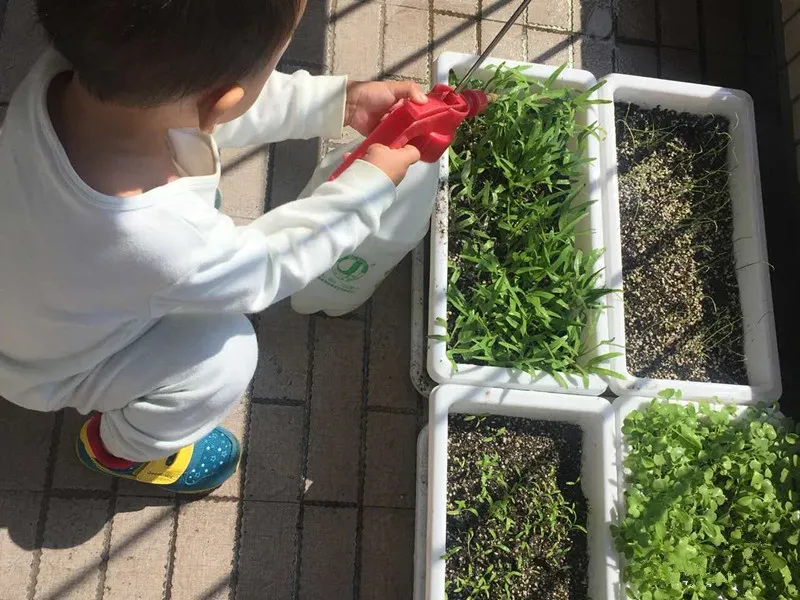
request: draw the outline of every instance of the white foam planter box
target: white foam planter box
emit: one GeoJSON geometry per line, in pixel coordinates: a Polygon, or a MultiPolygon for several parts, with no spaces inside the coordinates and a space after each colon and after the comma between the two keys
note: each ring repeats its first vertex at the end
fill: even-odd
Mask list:
{"type": "Polygon", "coordinates": [[[720,383],[639,378],[628,372],[624,348],[626,339],[620,215],[617,170],[614,104],[601,105],[602,124],[607,134],[601,145],[606,175],[605,205],[603,210],[605,243],[606,279],[609,287],[622,292],[608,295],[608,335],[621,349],[622,355],[610,361],[610,369],[622,375],[623,379],[608,378],[611,390],[619,396],[654,396],[666,389],[680,389],[684,399],[690,400],[717,397],[720,401],[747,404],[776,400],[782,394],[763,216],[753,102],[745,92],[717,87],[626,75],[613,74],[607,77],[599,92],[602,98],[615,102],[631,102],[646,108],[658,107],[695,114],[713,113],[730,119],[732,139],[728,151],[728,161],[731,168],[729,187],[733,207],[735,260],[743,320],[745,359],[749,385],[736,385],[720,383]]]}
{"type": "Polygon", "coordinates": [[[447,456],[449,415],[453,413],[472,414],[488,414],[567,423],[581,426],[582,443],[581,487],[588,504],[587,547],[589,555],[588,597],[599,600],[616,598],[619,587],[618,557],[613,549],[610,528],[617,500],[614,434],[615,423],[613,406],[603,399],[559,394],[455,385],[443,385],[434,389],[431,395],[428,430],[428,479],[418,483],[417,503],[423,502],[427,492],[427,533],[419,521],[416,528],[418,537],[426,532],[427,542],[424,564],[421,559],[421,540],[417,539],[415,590],[425,590],[425,600],[445,600],[445,561],[442,557],[446,553],[447,456]]]}
{"type": "MultiPolygon", "coordinates": [[[[428,337],[428,372],[436,383],[456,383],[594,396],[602,394],[607,388],[607,383],[597,375],[590,375],[588,388],[579,376],[563,374],[567,387],[560,386],[557,380],[548,374],[542,373],[533,376],[521,370],[464,364],[453,365],[446,355],[448,343],[428,337]]],[[[440,160],[440,182],[431,227],[429,302],[428,314],[428,335],[444,335],[447,329],[436,321],[447,317],[448,247],[449,159],[446,152],[440,160]]],[[[592,200],[586,220],[578,226],[579,246],[584,251],[603,247],[601,187],[600,143],[594,136],[588,138],[587,156],[595,160],[585,166],[585,191],[577,197],[578,201],[592,200]]],[[[436,60],[435,73],[436,83],[447,83],[451,69],[460,78],[479,57],[475,55],[445,52],[436,60]]],[[[474,76],[485,81],[491,76],[490,68],[504,63],[509,67],[522,67],[525,75],[532,81],[546,81],[557,69],[550,66],[489,58],[474,76]]],[[[583,91],[597,84],[594,76],[586,71],[565,68],[555,85],[583,91]]],[[[587,346],[592,348],[608,338],[605,311],[600,311],[595,327],[585,332],[587,346]]],[[[596,106],[591,106],[581,117],[581,122],[585,124],[600,122],[596,106]]],[[[602,272],[597,282],[597,288],[606,286],[605,277],[602,272]]],[[[601,353],[606,351],[602,345],[596,352],[601,353]]]]}

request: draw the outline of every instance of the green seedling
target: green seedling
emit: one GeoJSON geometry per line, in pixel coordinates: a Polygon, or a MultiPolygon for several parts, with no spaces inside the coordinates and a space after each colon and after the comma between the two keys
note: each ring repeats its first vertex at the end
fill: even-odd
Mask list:
{"type": "MultiPolygon", "coordinates": [[[[448,534],[446,591],[448,600],[510,600],[518,598],[567,598],[557,594],[572,586],[579,590],[585,580],[585,573],[572,573],[569,555],[578,551],[575,547],[575,536],[585,536],[585,508],[580,515],[573,498],[581,496],[575,479],[563,480],[557,469],[559,454],[554,449],[552,440],[527,437],[519,428],[520,419],[506,427],[495,417],[453,417],[450,429],[459,431],[458,450],[449,452],[448,534]],[[539,455],[538,461],[531,458],[529,451],[539,455]]],[[[586,597],[577,592],[575,597],[586,597]]]]}
{"type": "Polygon", "coordinates": [[[611,528],[617,549],[624,557],[624,579],[629,597],[636,600],[788,600],[800,598],[800,469],[798,465],[800,427],[766,408],[752,408],[736,419],[733,406],[716,410],[703,402],[697,407],[655,400],[644,409],[631,412],[625,420],[622,430],[629,451],[624,463],[626,473],[625,518],[611,528]]]}
{"type": "Polygon", "coordinates": [[[589,203],[580,199],[585,186],[586,146],[590,137],[599,135],[598,124],[581,125],[580,117],[595,100],[589,99],[595,88],[581,93],[554,85],[561,69],[543,83],[530,82],[517,70],[499,67],[488,82],[471,82],[498,96],[484,114],[463,124],[450,151],[449,259],[448,318],[439,322],[447,327],[448,356],[452,362],[519,369],[532,374],[545,371],[566,385],[562,374],[578,374],[588,386],[589,374],[617,375],[602,367],[616,352],[595,357],[596,348],[586,347],[587,332],[593,327],[608,290],[599,286],[601,248],[584,253],[579,247],[579,237],[589,235],[586,222],[589,203]]]}

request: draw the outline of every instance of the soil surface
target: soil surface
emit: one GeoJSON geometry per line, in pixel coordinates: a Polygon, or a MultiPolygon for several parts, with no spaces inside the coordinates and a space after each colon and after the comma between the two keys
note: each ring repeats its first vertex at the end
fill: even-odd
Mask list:
{"type": "Polygon", "coordinates": [[[716,115],[695,115],[660,109],[644,109],[632,104],[619,103],[615,106],[619,181],[627,367],[637,377],[746,384],[741,314],[733,248],[733,218],[728,185],[729,171],[727,156],[729,121],[716,115]]]}
{"type": "Polygon", "coordinates": [[[586,534],[587,503],[578,482],[581,466],[582,433],[580,427],[568,424],[492,416],[475,418],[461,415],[450,415],[448,444],[447,599],[452,600],[471,598],[468,590],[459,591],[459,581],[475,582],[496,576],[483,597],[495,600],[582,600],[587,598],[587,580],[588,560],[586,534]]]}

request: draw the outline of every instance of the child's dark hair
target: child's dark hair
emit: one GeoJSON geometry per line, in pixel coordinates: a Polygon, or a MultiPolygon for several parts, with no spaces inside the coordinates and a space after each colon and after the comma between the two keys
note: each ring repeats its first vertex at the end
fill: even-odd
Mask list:
{"type": "Polygon", "coordinates": [[[290,37],[303,5],[302,0],[37,0],[38,16],[55,48],[72,64],[83,85],[97,98],[132,105],[156,105],[206,90],[215,85],[235,83],[258,71],[290,37]]]}

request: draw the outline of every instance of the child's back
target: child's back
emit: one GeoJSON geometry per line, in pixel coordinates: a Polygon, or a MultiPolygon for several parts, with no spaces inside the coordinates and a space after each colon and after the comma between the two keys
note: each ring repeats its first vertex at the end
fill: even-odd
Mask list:
{"type": "Polygon", "coordinates": [[[395,185],[418,156],[415,149],[374,148],[334,183],[323,184],[310,198],[287,204],[242,229],[214,209],[220,174],[218,146],[241,146],[287,139],[338,135],[345,120],[365,131],[400,97],[421,95],[414,86],[403,84],[347,84],[345,78],[272,73],[303,8],[282,0],[250,0],[238,3],[236,14],[225,1],[39,0],[39,14],[57,50],[43,56],[13,96],[0,137],[0,328],[0,395],[30,409],[50,411],[71,405],[82,412],[101,411],[83,429],[77,450],[89,468],[169,486],[180,491],[196,491],[218,485],[235,470],[239,453],[234,436],[216,426],[246,389],[256,364],[255,335],[243,313],[258,311],[302,288],[378,227],[381,214],[395,199],[395,185]],[[195,443],[206,436],[212,443],[197,449],[195,443]]]}
{"type": "Polygon", "coordinates": [[[169,198],[159,190],[128,198],[108,197],[93,190],[76,174],[58,140],[47,112],[45,92],[54,75],[69,67],[55,52],[41,60],[16,92],[0,135],[0,190],[3,217],[0,221],[0,280],[4,281],[0,302],[0,393],[36,410],[58,410],[67,398],[36,387],[81,374],[128,344],[149,327],[154,317],[149,303],[157,293],[169,287],[188,267],[192,257],[185,254],[197,232],[191,220],[202,217],[202,210],[193,205],[206,199],[199,197],[205,186],[213,195],[214,181],[202,187],[190,178],[169,184],[169,198]]]}

